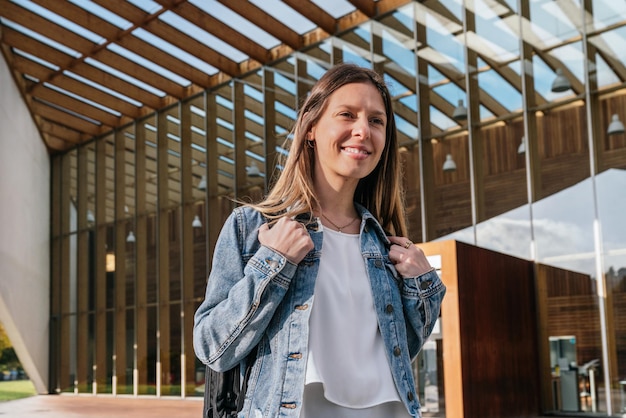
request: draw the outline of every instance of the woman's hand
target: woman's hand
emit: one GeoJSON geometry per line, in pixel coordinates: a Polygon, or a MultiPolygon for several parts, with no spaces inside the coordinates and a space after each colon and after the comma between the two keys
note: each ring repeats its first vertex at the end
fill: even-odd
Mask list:
{"type": "Polygon", "coordinates": [[[305,257],[307,253],[313,249],[314,245],[304,224],[285,217],[279,219],[270,229],[267,223],[262,225],[259,229],[258,238],[261,244],[278,252],[288,259],[292,263],[297,264],[305,257]]]}
{"type": "Polygon", "coordinates": [[[433,269],[432,268],[422,250],[415,245],[408,239],[404,237],[392,236],[388,236],[389,239],[393,245],[389,248],[389,259],[391,260],[399,274],[405,277],[417,277],[433,269]]]}

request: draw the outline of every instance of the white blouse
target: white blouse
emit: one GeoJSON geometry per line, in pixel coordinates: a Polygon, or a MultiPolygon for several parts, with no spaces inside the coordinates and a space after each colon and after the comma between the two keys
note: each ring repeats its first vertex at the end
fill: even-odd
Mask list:
{"type": "Polygon", "coordinates": [[[359,235],[342,233],[325,228],[319,271],[315,287],[313,307],[311,313],[306,378],[301,418],[366,418],[402,418],[410,416],[401,401],[394,383],[379,328],[370,284],[360,249],[359,235]]]}

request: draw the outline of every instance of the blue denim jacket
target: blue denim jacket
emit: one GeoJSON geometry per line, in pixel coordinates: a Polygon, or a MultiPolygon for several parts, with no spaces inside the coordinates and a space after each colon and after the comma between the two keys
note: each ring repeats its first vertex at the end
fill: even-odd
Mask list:
{"type": "MultiPolygon", "coordinates": [[[[245,403],[239,417],[269,418],[274,417],[299,417],[304,389],[309,328],[308,323],[322,248],[323,228],[319,220],[307,226],[315,248],[296,266],[279,253],[259,244],[257,230],[266,220],[260,213],[248,207],[239,207],[234,210],[224,225],[217,242],[205,297],[195,314],[193,338],[195,353],[201,361],[217,371],[224,371],[244,362],[248,353],[258,346],[258,355],[250,375],[245,403]]],[[[412,416],[420,415],[411,363],[432,331],[446,289],[434,270],[414,278],[404,278],[399,275],[388,257],[389,241],[380,225],[364,207],[357,206],[361,216],[360,237],[361,249],[371,284],[381,333],[394,380],[400,397],[412,416]]]]}

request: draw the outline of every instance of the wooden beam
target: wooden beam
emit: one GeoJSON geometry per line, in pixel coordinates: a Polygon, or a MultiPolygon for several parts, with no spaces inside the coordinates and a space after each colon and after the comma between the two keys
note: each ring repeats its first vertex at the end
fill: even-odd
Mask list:
{"type": "Polygon", "coordinates": [[[174,45],[204,61],[231,76],[238,75],[238,64],[227,57],[168,24],[160,20],[155,20],[150,22],[146,25],[145,29],[162,38],[167,40],[174,45]]]}
{"type": "Polygon", "coordinates": [[[177,0],[156,0],[161,4],[172,8],[172,11],[194,24],[210,33],[223,41],[261,63],[266,63],[269,58],[269,54],[267,50],[250,38],[226,24],[192,4],[187,2],[180,2],[177,0]]]}
{"type": "Polygon", "coordinates": [[[377,14],[377,10],[376,3],[371,0],[349,0],[350,3],[369,18],[373,17],[377,14]]]}
{"type": "Polygon", "coordinates": [[[44,86],[33,93],[33,97],[46,101],[77,115],[81,115],[93,120],[98,121],[105,125],[112,126],[117,126],[120,122],[120,117],[112,114],[75,98],[45,86],[44,86]]]}
{"type": "Polygon", "coordinates": [[[260,28],[267,32],[288,46],[296,50],[302,48],[304,45],[302,37],[282,22],[250,2],[223,0],[216,0],[220,3],[229,8],[260,28]]]}
{"type": "Polygon", "coordinates": [[[291,0],[284,0],[283,2],[314,23],[328,34],[334,34],[337,29],[337,21],[328,13],[311,1],[291,0]]]}
{"type": "MultiPolygon", "coordinates": [[[[140,108],[130,103],[96,88],[65,75],[61,74],[56,77],[50,84],[54,85],[62,89],[99,104],[112,110],[120,113],[131,119],[141,117],[140,108]]],[[[40,79],[47,77],[49,72],[48,68],[36,62],[15,54],[14,59],[14,68],[21,73],[40,79]]]]}
{"type": "Polygon", "coordinates": [[[42,133],[48,134],[60,139],[61,139],[69,144],[77,144],[81,142],[84,138],[80,132],[75,130],[58,124],[53,121],[46,119],[42,119],[38,124],[39,127],[42,133]]]}
{"type": "Polygon", "coordinates": [[[110,129],[111,127],[98,126],[90,122],[70,114],[49,106],[41,102],[33,101],[31,105],[31,111],[45,119],[51,120],[56,122],[71,129],[94,136],[101,134],[103,129],[110,129]]]}

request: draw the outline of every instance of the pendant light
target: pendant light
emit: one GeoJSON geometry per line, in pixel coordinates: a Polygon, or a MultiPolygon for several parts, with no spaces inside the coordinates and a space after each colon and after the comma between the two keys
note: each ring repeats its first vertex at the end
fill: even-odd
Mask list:
{"type": "Polygon", "coordinates": [[[133,232],[134,231],[129,231],[129,232],[126,238],[126,242],[129,243],[134,243],[136,240],[135,236],[133,232]]]}
{"type": "Polygon", "coordinates": [[[562,69],[558,68],[556,71],[556,77],[552,84],[551,91],[556,93],[559,92],[564,92],[571,89],[571,84],[567,77],[564,74],[562,69]]]}
{"type": "Polygon", "coordinates": [[[260,177],[261,175],[261,173],[256,163],[252,161],[251,165],[246,167],[246,170],[248,177],[260,177]]]}
{"type": "Polygon", "coordinates": [[[451,154],[446,154],[446,159],[443,165],[443,171],[446,172],[451,171],[455,171],[457,167],[456,168],[456,164],[453,159],[451,154]]]}
{"type": "Polygon", "coordinates": [[[94,223],[95,221],[95,217],[93,211],[89,210],[87,210],[87,212],[86,219],[88,223],[94,223]]]}
{"type": "Polygon", "coordinates": [[[521,142],[517,150],[518,154],[524,154],[526,149],[525,148],[525,137],[522,137],[521,142]]]}
{"type": "Polygon", "coordinates": [[[195,215],[193,220],[192,223],[192,227],[195,228],[200,228],[202,227],[202,223],[198,215],[195,215]]]}
{"type": "Polygon", "coordinates": [[[607,133],[609,135],[623,134],[625,132],[625,128],[623,123],[620,120],[618,115],[614,114],[608,128],[607,133]]]}
{"type": "Polygon", "coordinates": [[[204,191],[205,191],[207,186],[206,181],[206,175],[203,174],[201,179],[197,186],[199,190],[204,191]]]}
{"type": "Polygon", "coordinates": [[[457,106],[454,110],[452,116],[453,119],[458,121],[467,119],[467,109],[464,105],[464,104],[463,100],[459,100],[457,106]]]}

